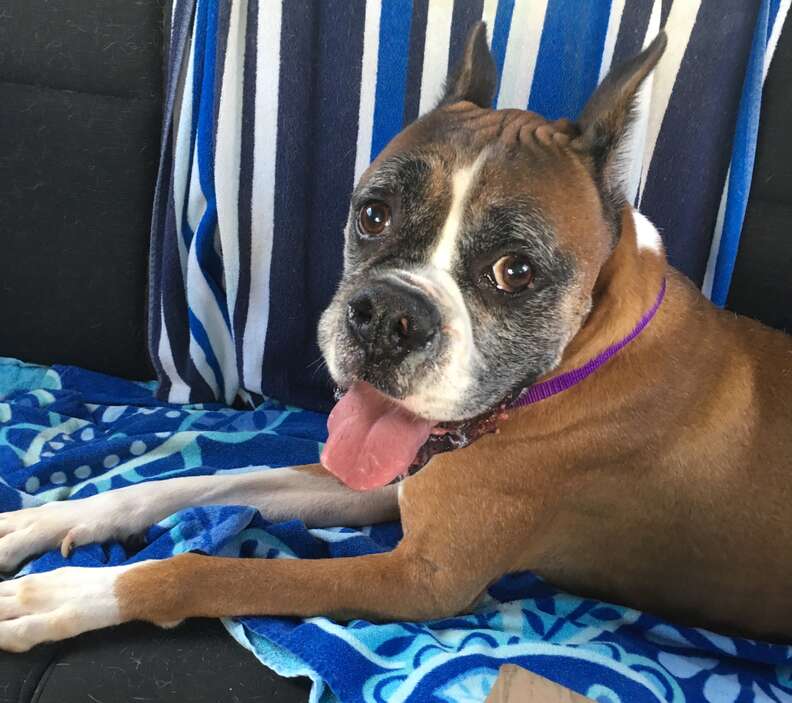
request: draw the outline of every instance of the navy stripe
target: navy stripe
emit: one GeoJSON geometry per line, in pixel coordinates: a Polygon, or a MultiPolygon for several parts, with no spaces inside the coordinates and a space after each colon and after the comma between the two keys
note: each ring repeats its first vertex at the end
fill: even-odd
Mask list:
{"type": "Polygon", "coordinates": [[[483,10],[483,0],[454,0],[450,35],[448,65],[450,74],[463,56],[465,41],[472,26],[481,19],[483,10]]]}
{"type": "Polygon", "coordinates": [[[667,21],[671,8],[673,4],[674,0],[662,0],[661,5],[660,23],[661,27],[665,25],[667,21]]]}
{"type": "Polygon", "coordinates": [[[616,67],[641,51],[649,24],[653,4],[653,0],[631,0],[625,4],[612,58],[611,65],[616,67]]]}
{"type": "Polygon", "coordinates": [[[375,158],[384,147],[402,128],[405,108],[405,95],[411,12],[411,0],[383,0],[381,7],[377,72],[377,80],[371,150],[371,160],[375,158]]]}
{"type": "Polygon", "coordinates": [[[547,7],[541,41],[534,74],[529,103],[531,109],[550,119],[577,116],[597,85],[602,53],[607,32],[611,2],[604,0],[592,3],[571,3],[564,0],[550,0],[547,7]]]}
{"type": "MultiPolygon", "coordinates": [[[[171,267],[167,265],[164,253],[166,237],[174,237],[175,225],[168,231],[167,222],[173,222],[173,193],[172,180],[174,137],[173,129],[176,93],[185,58],[194,11],[194,2],[183,1],[179,3],[173,16],[172,38],[168,45],[168,63],[166,73],[162,134],[162,147],[153,206],[149,258],[149,295],[147,321],[148,328],[149,354],[159,381],[158,391],[159,398],[167,398],[171,385],[162,365],[158,353],[162,330],[163,282],[173,278],[171,267]]],[[[181,265],[177,258],[176,269],[181,279],[181,265]]],[[[164,312],[169,313],[171,305],[168,299],[164,312]]],[[[183,330],[185,325],[178,325],[183,330]]]]}
{"type": "Polygon", "coordinates": [[[238,254],[239,258],[238,291],[233,312],[233,326],[238,375],[241,383],[243,378],[243,354],[244,332],[247,320],[251,279],[251,255],[253,180],[253,170],[256,85],[256,67],[258,24],[258,0],[248,0],[244,61],[240,166],[238,200],[238,254]]]}
{"type": "MultiPolygon", "coordinates": [[[[195,232],[194,243],[196,258],[212,292],[218,307],[230,330],[230,322],[222,284],[223,279],[222,262],[215,246],[217,222],[216,196],[214,187],[215,119],[215,105],[218,100],[215,87],[218,29],[218,3],[210,0],[199,2],[199,21],[202,17],[202,33],[205,43],[202,51],[203,75],[196,132],[200,184],[207,201],[206,209],[195,232]]],[[[204,351],[208,358],[214,354],[210,344],[204,351]]],[[[223,375],[218,376],[218,383],[223,386],[223,375]]]]}
{"type": "Polygon", "coordinates": [[[364,0],[327,0],[318,4],[309,0],[292,0],[283,4],[278,127],[278,154],[276,162],[275,235],[272,251],[270,317],[262,374],[265,393],[305,407],[328,409],[333,402],[329,379],[320,364],[321,357],[316,340],[317,319],[334,292],[341,269],[344,227],[350,194],[353,186],[365,13],[364,0]]]}
{"type": "Polygon", "coordinates": [[[732,143],[738,106],[758,7],[750,7],[741,0],[721,0],[717,3],[703,2],[689,40],[656,145],[641,202],[641,209],[664,230],[663,235],[671,263],[700,285],[705,271],[715,222],[731,151],[723,146],[732,143]]]}
{"type": "Polygon", "coordinates": [[[428,0],[413,0],[413,7],[410,31],[409,53],[404,103],[404,124],[408,124],[418,118],[426,35],[426,26],[428,10],[428,0]]]}
{"type": "Polygon", "coordinates": [[[497,67],[497,85],[495,95],[495,102],[497,105],[497,100],[499,93],[501,78],[503,71],[514,6],[514,0],[499,0],[494,23],[492,30],[491,50],[497,67]]]}

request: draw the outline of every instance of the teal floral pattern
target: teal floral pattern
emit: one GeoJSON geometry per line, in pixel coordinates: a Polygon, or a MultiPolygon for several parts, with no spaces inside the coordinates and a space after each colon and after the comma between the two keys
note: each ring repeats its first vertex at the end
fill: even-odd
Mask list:
{"type": "MultiPolygon", "coordinates": [[[[307,674],[315,680],[312,700],[364,703],[396,703],[400,701],[469,702],[485,700],[502,663],[517,663],[603,703],[792,703],[792,647],[727,637],[707,631],[676,626],[645,613],[562,593],[528,573],[509,576],[494,584],[474,614],[427,622],[378,624],[362,620],[341,624],[325,618],[247,618],[226,621],[228,631],[265,663],[284,674],[307,674]]],[[[0,511],[52,501],[75,499],[129,484],[175,476],[244,471],[315,462],[325,438],[325,416],[266,401],[254,410],[237,410],[217,405],[173,406],[155,399],[153,384],[129,382],[70,367],[42,368],[0,358],[0,511]]],[[[330,558],[391,550],[401,537],[399,525],[308,530],[300,522],[267,523],[250,507],[224,506],[184,510],[149,528],[142,548],[118,543],[80,546],[67,561],[56,550],[25,564],[21,573],[54,569],[67,563],[99,567],[191,551],[248,558],[330,558]]]]}

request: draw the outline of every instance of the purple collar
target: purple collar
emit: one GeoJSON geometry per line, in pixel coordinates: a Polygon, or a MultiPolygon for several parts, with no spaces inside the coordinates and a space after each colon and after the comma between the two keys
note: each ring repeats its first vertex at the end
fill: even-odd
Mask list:
{"type": "Polygon", "coordinates": [[[582,366],[526,388],[519,395],[508,407],[513,408],[524,407],[548,398],[569,389],[582,381],[597,370],[637,337],[649,324],[654,317],[664,299],[666,291],[666,280],[663,279],[656,301],[627,336],[608,347],[599,354],[582,366]]]}

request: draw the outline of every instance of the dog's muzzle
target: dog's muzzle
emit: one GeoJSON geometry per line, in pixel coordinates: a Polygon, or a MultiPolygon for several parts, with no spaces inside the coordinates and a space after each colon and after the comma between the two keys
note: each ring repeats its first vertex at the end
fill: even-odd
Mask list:
{"type": "Polygon", "coordinates": [[[422,293],[393,281],[375,281],[352,295],[347,306],[347,325],[351,336],[365,354],[366,363],[379,364],[386,363],[396,366],[412,353],[430,349],[439,332],[441,324],[441,317],[436,305],[422,293]]]}

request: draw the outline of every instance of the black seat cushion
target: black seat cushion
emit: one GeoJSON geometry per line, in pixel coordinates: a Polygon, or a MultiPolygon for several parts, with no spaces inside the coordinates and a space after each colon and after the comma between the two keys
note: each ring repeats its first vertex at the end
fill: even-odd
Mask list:
{"type": "Polygon", "coordinates": [[[152,378],[145,343],[146,276],[151,206],[159,154],[162,80],[162,0],[71,2],[64,0],[13,0],[1,4],[0,18],[0,354],[40,363],[68,363],[130,378],[152,378]]]}
{"type": "Polygon", "coordinates": [[[94,701],[112,703],[151,702],[193,703],[227,701],[238,703],[264,703],[270,701],[301,703],[307,700],[310,684],[309,679],[285,679],[277,676],[233,640],[217,620],[191,620],[172,630],[163,630],[150,625],[135,623],[104,631],[88,633],[70,641],[38,647],[23,655],[0,654],[0,703],[84,703],[94,701]]]}

